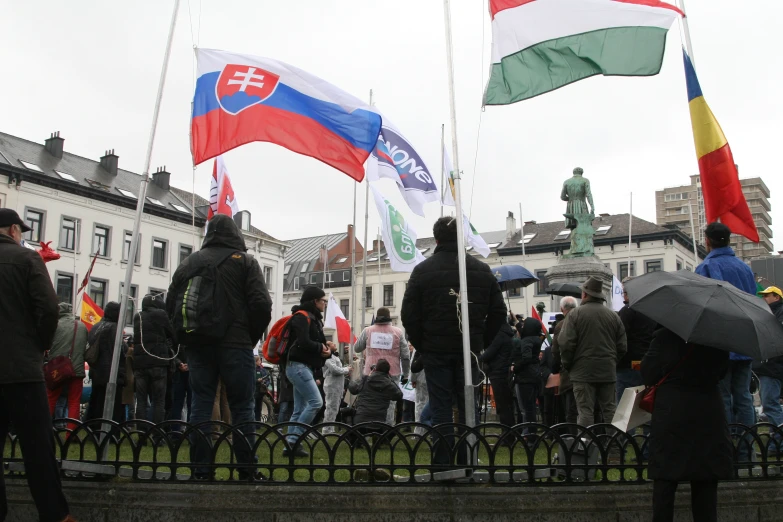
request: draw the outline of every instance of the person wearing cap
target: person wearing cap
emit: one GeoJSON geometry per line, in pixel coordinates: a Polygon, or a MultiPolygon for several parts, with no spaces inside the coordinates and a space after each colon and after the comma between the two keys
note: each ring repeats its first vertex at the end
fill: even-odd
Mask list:
{"type": "MultiPolygon", "coordinates": [[[[705,244],[708,254],[702,263],[697,266],[695,273],[711,279],[725,281],[752,295],[756,295],[757,289],[754,275],[750,267],[737,257],[730,245],[731,230],[724,224],[717,222],[708,225],[705,229],[705,244]]],[[[720,385],[728,422],[750,426],[755,424],[755,412],[750,387],[752,375],[752,358],[732,352],[730,356],[729,368],[720,385]]],[[[738,445],[739,461],[750,461],[750,441],[738,445]]]]}
{"type": "MultiPolygon", "coordinates": [[[[763,411],[769,422],[778,426],[783,425],[783,408],[780,404],[779,400],[783,383],[783,355],[754,364],[753,370],[759,378],[761,399],[763,411]]],[[[769,306],[778,321],[783,325],[783,293],[777,286],[771,286],[761,292],[762,297],[769,306]]],[[[771,437],[767,453],[775,455],[780,454],[783,443],[779,437],[771,437]]]]}
{"type": "Polygon", "coordinates": [[[616,408],[616,366],[628,350],[625,329],[619,315],[604,305],[603,282],[599,279],[591,276],[582,286],[582,304],[566,315],[558,340],[562,365],[569,375],[571,381],[578,414],[577,423],[582,426],[589,426],[593,423],[596,400],[606,422],[611,422],[616,408]]]}
{"type": "MultiPolygon", "coordinates": [[[[62,491],[59,466],[56,461],[52,423],[42,368],[45,351],[50,349],[57,329],[59,316],[58,299],[41,256],[35,251],[21,246],[22,234],[30,230],[13,209],[0,209],[0,323],[0,458],[1,465],[10,424],[14,425],[23,457],[26,478],[41,521],[54,521],[73,520],[69,515],[69,507],[62,491]]],[[[0,520],[6,520],[8,507],[4,484],[0,489],[0,520]]]]}

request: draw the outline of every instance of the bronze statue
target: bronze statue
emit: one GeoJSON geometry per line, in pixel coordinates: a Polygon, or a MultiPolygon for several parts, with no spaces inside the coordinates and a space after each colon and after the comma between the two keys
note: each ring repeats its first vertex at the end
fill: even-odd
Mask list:
{"type": "Polygon", "coordinates": [[[573,177],[565,181],[561,193],[561,200],[568,202],[565,216],[565,227],[571,230],[571,246],[568,257],[582,257],[594,255],[593,240],[594,231],[592,224],[595,208],[590,187],[589,180],[583,177],[583,169],[578,167],[573,170],[573,177]]]}

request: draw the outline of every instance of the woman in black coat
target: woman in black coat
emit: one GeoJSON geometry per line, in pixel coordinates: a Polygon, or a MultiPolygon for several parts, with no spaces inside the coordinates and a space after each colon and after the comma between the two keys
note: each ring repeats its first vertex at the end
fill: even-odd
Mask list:
{"type": "Polygon", "coordinates": [[[511,356],[515,331],[508,323],[504,323],[492,342],[477,359],[484,364],[491,386],[500,423],[506,426],[514,426],[513,396],[511,386],[509,382],[509,371],[511,364],[511,356]]]}
{"type": "Polygon", "coordinates": [[[691,482],[693,516],[695,521],[717,521],[717,481],[734,478],[733,447],[718,384],[728,369],[729,353],[712,348],[688,343],[667,329],[659,329],[640,365],[645,386],[654,386],[671,370],[670,376],[657,388],[649,440],[650,454],[648,477],[654,480],[653,501],[653,522],[673,521],[675,493],[679,481],[691,482]]]}
{"type": "Polygon", "coordinates": [[[514,348],[512,352],[512,367],[518,404],[524,416],[524,422],[529,423],[536,422],[537,418],[536,409],[536,400],[540,383],[540,367],[539,354],[541,350],[542,341],[541,337],[542,331],[542,324],[535,318],[526,318],[520,331],[521,341],[514,343],[514,348]]]}

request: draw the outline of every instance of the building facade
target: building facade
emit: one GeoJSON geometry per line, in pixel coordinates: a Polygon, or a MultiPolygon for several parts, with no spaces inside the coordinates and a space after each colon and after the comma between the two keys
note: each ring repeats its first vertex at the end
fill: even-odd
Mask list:
{"type": "MultiPolygon", "coordinates": [[[[656,192],[656,222],[660,225],[674,225],[681,229],[686,235],[691,236],[690,214],[693,214],[693,224],[698,242],[704,245],[704,229],[707,224],[700,179],[700,175],[691,175],[691,185],[667,188],[656,192]]],[[[773,251],[772,236],[771,206],[769,202],[770,190],[759,176],[740,180],[743,192],[758,230],[760,240],[758,244],[734,233],[731,237],[731,245],[738,257],[747,262],[768,255],[773,251]]]]}

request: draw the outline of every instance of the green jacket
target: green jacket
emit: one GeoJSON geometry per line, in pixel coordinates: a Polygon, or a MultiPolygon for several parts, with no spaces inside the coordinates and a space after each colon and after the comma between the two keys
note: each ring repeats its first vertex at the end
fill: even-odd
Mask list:
{"type": "Polygon", "coordinates": [[[587,301],[569,313],[564,320],[558,339],[562,363],[572,382],[607,383],[616,381],[616,364],[628,350],[625,330],[619,315],[603,305],[603,301],[587,301]]]}
{"type": "Polygon", "coordinates": [[[49,352],[49,359],[59,356],[68,356],[73,340],[73,352],[71,358],[73,368],[76,376],[81,379],[85,378],[84,357],[84,353],[86,348],[88,333],[85,326],[78,317],[74,316],[71,304],[65,303],[59,303],[59,319],[52,346],[49,352]],[[74,341],[74,322],[78,323],[74,341]]]}

